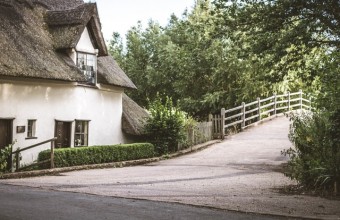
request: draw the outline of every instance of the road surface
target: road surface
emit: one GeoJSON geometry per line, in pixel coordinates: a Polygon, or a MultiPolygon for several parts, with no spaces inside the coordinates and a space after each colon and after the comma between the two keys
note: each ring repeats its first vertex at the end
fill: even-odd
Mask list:
{"type": "Polygon", "coordinates": [[[202,151],[181,157],[158,162],[142,166],[107,169],[88,170],[65,173],[59,175],[22,179],[0,181],[9,184],[28,186],[51,190],[92,194],[106,196],[178,203],[217,208],[227,210],[289,216],[312,217],[330,219],[340,219],[340,201],[302,195],[291,195],[279,193],[281,189],[296,183],[283,175],[281,171],[281,165],[286,162],[287,158],[281,155],[281,150],[289,148],[291,144],[288,139],[289,120],[283,116],[231,136],[222,142],[202,151]]]}
{"type": "Polygon", "coordinates": [[[74,220],[78,219],[83,220],[92,220],[96,219],[101,220],[105,219],[130,220],[145,219],[152,220],[189,219],[202,220],[213,219],[217,220],[230,219],[248,220],[287,219],[277,217],[226,211],[193,206],[169,203],[130,199],[115,198],[109,197],[76,193],[51,191],[19,186],[10,186],[0,184],[0,208],[1,206],[0,217],[1,220],[25,220],[29,219],[40,220],[74,220]]]}

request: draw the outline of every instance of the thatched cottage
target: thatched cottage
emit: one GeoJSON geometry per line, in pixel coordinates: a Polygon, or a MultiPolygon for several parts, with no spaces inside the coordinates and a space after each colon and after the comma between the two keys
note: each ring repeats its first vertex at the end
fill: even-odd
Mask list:
{"type": "MultiPolygon", "coordinates": [[[[144,111],[124,94],[124,89],[136,89],[133,83],[109,55],[101,32],[101,28],[96,3],[85,3],[81,0],[0,0],[0,7],[0,80],[0,148],[16,140],[15,147],[25,147],[57,136],[56,147],[70,147],[113,144],[124,143],[128,141],[126,135],[138,135],[141,131],[136,117],[146,116],[144,111]],[[125,104],[123,113],[123,99],[125,104]],[[130,115],[135,114],[136,118],[130,115]]],[[[23,163],[29,163],[36,159],[38,152],[49,147],[49,144],[22,154],[23,163]]]]}

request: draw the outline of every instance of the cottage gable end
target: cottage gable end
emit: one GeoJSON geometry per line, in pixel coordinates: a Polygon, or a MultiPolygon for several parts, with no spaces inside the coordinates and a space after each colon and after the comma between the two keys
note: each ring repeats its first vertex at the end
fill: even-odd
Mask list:
{"type": "Polygon", "coordinates": [[[54,47],[58,50],[75,48],[86,28],[91,36],[92,43],[94,47],[98,49],[98,56],[107,56],[108,54],[107,50],[103,36],[101,32],[101,26],[98,13],[96,3],[86,3],[72,9],[60,11],[48,11],[45,20],[49,27],[51,33],[53,37],[54,47]]]}
{"type": "Polygon", "coordinates": [[[95,48],[92,42],[93,42],[87,27],[86,26],[75,48],[69,51],[69,55],[73,61],[73,62],[81,71],[86,78],[87,79],[86,83],[89,84],[96,84],[97,82],[97,61],[98,49],[95,48]]]}
{"type": "Polygon", "coordinates": [[[93,40],[91,38],[87,27],[86,26],[76,46],[76,51],[79,51],[94,54],[98,52],[94,46],[92,42],[93,40]]]}

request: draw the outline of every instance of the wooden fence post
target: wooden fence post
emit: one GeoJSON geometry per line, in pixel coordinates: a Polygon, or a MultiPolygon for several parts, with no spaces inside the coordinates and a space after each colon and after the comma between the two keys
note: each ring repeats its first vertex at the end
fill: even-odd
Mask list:
{"type": "Polygon", "coordinates": [[[211,122],[213,118],[213,116],[214,115],[210,114],[208,116],[208,122],[211,122]]]}
{"type": "Polygon", "coordinates": [[[242,106],[241,111],[242,114],[241,119],[242,120],[241,129],[243,130],[245,126],[245,111],[246,113],[245,108],[245,102],[242,102],[242,106]]]}
{"type": "Polygon", "coordinates": [[[50,160],[51,164],[51,169],[55,168],[54,167],[54,146],[55,140],[52,140],[51,143],[51,162],[50,160]]]}
{"type": "Polygon", "coordinates": [[[299,100],[300,98],[299,102],[300,106],[300,110],[302,110],[302,91],[300,88],[299,93],[299,100]]]}
{"type": "Polygon", "coordinates": [[[222,108],[221,111],[221,139],[224,139],[225,137],[225,108],[222,108]]]}
{"type": "Polygon", "coordinates": [[[214,115],[210,114],[208,116],[208,122],[211,122],[211,130],[210,128],[211,132],[210,139],[211,141],[214,137],[213,138],[214,134],[214,127],[213,116],[214,115]]]}
{"type": "Polygon", "coordinates": [[[288,113],[290,110],[290,93],[289,91],[287,95],[288,95],[287,99],[288,97],[288,113]]]}
{"type": "Polygon", "coordinates": [[[278,94],[274,93],[274,116],[276,116],[277,112],[277,95],[278,94]]]}
{"type": "Polygon", "coordinates": [[[261,121],[261,104],[259,96],[257,99],[258,116],[258,121],[261,121]]]}
{"type": "Polygon", "coordinates": [[[20,160],[19,156],[20,152],[16,152],[15,154],[16,166],[16,171],[18,171],[20,167],[20,160]]]}
{"type": "Polygon", "coordinates": [[[15,167],[13,166],[15,166],[13,162],[14,161],[13,146],[12,144],[11,151],[11,172],[15,172],[15,167]]]}

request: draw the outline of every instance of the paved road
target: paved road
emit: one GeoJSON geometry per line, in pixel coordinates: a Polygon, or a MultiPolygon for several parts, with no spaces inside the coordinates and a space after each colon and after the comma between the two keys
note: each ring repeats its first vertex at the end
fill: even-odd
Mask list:
{"type": "Polygon", "coordinates": [[[281,117],[232,136],[222,142],[200,152],[173,159],[142,166],[113,169],[90,170],[65,173],[59,175],[15,180],[4,180],[0,182],[64,191],[87,193],[106,196],[143,199],[155,201],[172,202],[247,212],[294,216],[302,216],[335,219],[340,218],[340,201],[329,200],[321,198],[298,195],[291,195],[281,194],[279,190],[290,184],[296,184],[280,172],[281,166],[287,159],[280,154],[281,150],[292,146],[287,138],[289,123],[288,119],[281,117]]]}
{"type": "Polygon", "coordinates": [[[0,220],[25,220],[29,219],[40,220],[51,220],[55,219],[59,220],[82,219],[80,220],[109,219],[122,219],[126,220],[139,219],[157,220],[161,219],[165,220],[169,219],[190,219],[201,220],[214,219],[218,220],[227,219],[252,220],[287,219],[281,217],[267,216],[227,211],[177,204],[141,200],[117,198],[76,193],[51,191],[19,186],[9,186],[0,184],[0,205],[1,209],[0,216],[0,220]]]}

